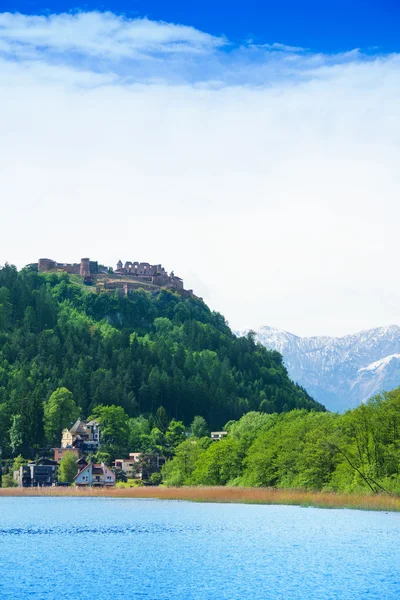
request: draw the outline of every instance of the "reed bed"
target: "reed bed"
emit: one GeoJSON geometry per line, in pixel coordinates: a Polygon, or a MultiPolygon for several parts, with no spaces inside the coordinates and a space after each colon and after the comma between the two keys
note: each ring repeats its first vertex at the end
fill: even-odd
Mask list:
{"type": "Polygon", "coordinates": [[[159,487],[110,488],[59,488],[55,487],[43,488],[8,488],[0,489],[0,498],[13,496],[22,497],[92,497],[115,498],[140,498],[219,503],[244,503],[274,505],[296,505],[309,507],[332,508],[345,508],[367,510],[400,511],[400,496],[394,496],[386,494],[355,494],[316,492],[297,490],[279,490],[268,488],[212,487],[192,487],[170,488],[161,486],[159,487]]]}

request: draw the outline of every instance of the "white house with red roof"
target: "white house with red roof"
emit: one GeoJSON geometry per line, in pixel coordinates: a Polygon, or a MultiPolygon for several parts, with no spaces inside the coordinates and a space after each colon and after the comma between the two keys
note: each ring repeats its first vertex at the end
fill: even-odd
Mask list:
{"type": "Polygon", "coordinates": [[[114,486],[116,482],[116,477],[114,472],[104,463],[98,464],[94,463],[90,463],[80,471],[74,478],[74,482],[76,486],[114,486]]]}

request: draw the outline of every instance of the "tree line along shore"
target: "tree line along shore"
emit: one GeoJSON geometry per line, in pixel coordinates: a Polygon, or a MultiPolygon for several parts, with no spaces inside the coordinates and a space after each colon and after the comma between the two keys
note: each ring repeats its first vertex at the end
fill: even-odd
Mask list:
{"type": "MultiPolygon", "coordinates": [[[[226,423],[223,438],[216,440],[210,437],[205,419],[199,416],[195,417],[189,430],[180,421],[168,420],[165,409],[159,408],[156,412],[153,429],[149,430],[149,421],[142,417],[130,420],[121,407],[98,407],[96,413],[99,423],[102,443],[95,457],[111,464],[114,457],[127,452],[127,445],[133,441],[145,453],[166,457],[165,464],[149,483],[174,488],[197,489],[225,486],[230,489],[275,489],[280,493],[292,489],[299,493],[315,493],[354,494],[362,497],[366,494],[396,498],[400,498],[400,388],[372,398],[369,402],[343,414],[297,410],[279,414],[270,414],[253,411],[245,414],[241,419],[226,423]]],[[[128,488],[141,482],[129,481],[120,485],[128,488]]],[[[76,462],[76,456],[69,452],[61,460],[71,459],[76,462]]],[[[66,393],[55,392],[57,398],[70,397],[66,393]]],[[[20,455],[13,462],[24,461],[20,455]]]]}

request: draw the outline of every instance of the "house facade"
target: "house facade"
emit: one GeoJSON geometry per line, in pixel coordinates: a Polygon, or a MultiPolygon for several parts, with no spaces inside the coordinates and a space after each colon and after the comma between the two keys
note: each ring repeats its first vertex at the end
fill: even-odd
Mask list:
{"type": "Polygon", "coordinates": [[[46,458],[41,458],[36,461],[31,462],[26,465],[21,466],[18,471],[14,471],[13,476],[19,487],[46,487],[51,486],[56,482],[57,468],[57,462],[46,458]]]}
{"type": "Polygon", "coordinates": [[[58,463],[60,462],[64,455],[68,452],[73,452],[76,456],[78,460],[79,458],[79,451],[77,448],[71,447],[67,447],[63,448],[54,448],[54,460],[58,463]]]}
{"type": "Polygon", "coordinates": [[[95,420],[88,421],[77,420],[70,429],[64,429],[62,433],[61,448],[59,450],[75,448],[83,452],[96,452],[100,447],[100,436],[99,423],[95,420]]]}
{"type": "Polygon", "coordinates": [[[91,486],[106,487],[110,487],[115,485],[116,479],[115,473],[104,463],[98,464],[94,463],[90,463],[85,467],[75,476],[74,481],[75,485],[79,487],[87,487],[91,486]]]}
{"type": "Polygon", "coordinates": [[[129,456],[133,460],[134,466],[134,478],[139,479],[144,481],[148,480],[153,473],[158,473],[166,462],[166,458],[161,455],[149,453],[139,453],[130,453],[129,456]]]}
{"type": "Polygon", "coordinates": [[[153,473],[159,472],[166,461],[166,457],[155,454],[149,454],[137,452],[129,453],[129,458],[116,459],[112,466],[123,471],[128,479],[148,480],[153,473]]]}
{"type": "Polygon", "coordinates": [[[136,474],[134,460],[130,458],[128,459],[116,459],[113,465],[115,468],[120,470],[124,472],[127,478],[131,479],[135,478],[135,472],[136,474]]]}
{"type": "Polygon", "coordinates": [[[213,441],[221,440],[222,439],[228,435],[228,432],[224,431],[220,431],[218,432],[211,432],[210,436],[213,441]]]}

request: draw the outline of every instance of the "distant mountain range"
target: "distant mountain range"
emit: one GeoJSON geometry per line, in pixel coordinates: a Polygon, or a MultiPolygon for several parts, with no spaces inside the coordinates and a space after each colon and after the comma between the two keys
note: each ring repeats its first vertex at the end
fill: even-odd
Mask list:
{"type": "MultiPolygon", "coordinates": [[[[330,410],[342,412],[359,404],[383,390],[389,390],[400,386],[400,326],[393,325],[368,330],[338,338],[325,336],[308,337],[302,338],[290,333],[266,326],[254,330],[259,341],[268,348],[279,351],[283,356],[285,364],[292,379],[301,385],[318,401],[322,403],[330,410]]],[[[240,335],[248,333],[244,330],[240,335]]]]}

